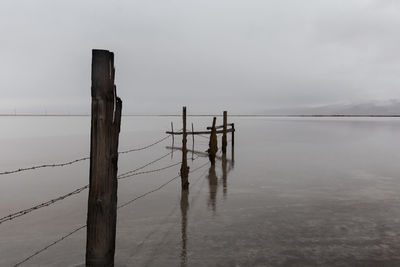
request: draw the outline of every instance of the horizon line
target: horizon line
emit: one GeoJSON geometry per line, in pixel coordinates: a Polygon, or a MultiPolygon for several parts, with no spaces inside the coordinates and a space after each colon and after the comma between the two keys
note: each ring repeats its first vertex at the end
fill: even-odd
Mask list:
{"type": "MultiPolygon", "coordinates": [[[[394,114],[390,115],[374,114],[274,114],[237,114],[229,115],[228,113],[228,117],[400,117],[400,115],[396,115],[394,114]]],[[[87,117],[91,116],[91,114],[0,114],[0,117],[87,117]]],[[[127,117],[141,117],[139,116],[146,117],[181,117],[181,114],[123,114],[120,116],[127,117]]],[[[187,117],[222,117],[222,114],[188,114],[187,117]]]]}

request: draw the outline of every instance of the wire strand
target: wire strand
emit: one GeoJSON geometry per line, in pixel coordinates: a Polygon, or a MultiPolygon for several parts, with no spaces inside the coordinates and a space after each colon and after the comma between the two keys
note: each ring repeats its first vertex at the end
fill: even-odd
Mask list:
{"type": "MultiPolygon", "coordinates": [[[[90,156],[86,156],[88,157],[85,157],[66,162],[61,163],[47,164],[39,165],[30,167],[15,169],[17,170],[6,171],[0,172],[0,175],[6,175],[25,171],[38,169],[52,167],[61,167],[74,164],[75,163],[83,161],[90,159],[90,156]]],[[[124,154],[136,151],[140,151],[151,147],[162,142],[170,137],[170,135],[167,136],[141,148],[132,149],[124,151],[118,152],[118,154],[124,154]]]]}
{"type": "MultiPolygon", "coordinates": [[[[77,228],[58,239],[50,244],[39,250],[34,253],[28,257],[14,265],[14,266],[18,266],[26,262],[32,258],[53,246],[70,236],[82,229],[86,227],[88,225],[84,225],[77,228]]],[[[137,197],[117,207],[117,210],[126,206],[134,202],[135,201],[161,189],[179,177],[181,175],[177,175],[160,186],[137,197]]],[[[206,163],[196,168],[188,173],[192,173],[200,169],[209,164],[208,160],[206,163]]]]}
{"type": "MultiPolygon", "coordinates": [[[[70,192],[61,196],[39,204],[29,208],[15,212],[0,218],[0,224],[5,223],[3,222],[9,221],[27,214],[38,209],[52,205],[59,201],[80,193],[85,190],[89,187],[89,185],[85,185],[70,192]]],[[[125,179],[136,175],[143,174],[151,173],[159,171],[170,168],[179,164],[177,163],[163,167],[158,169],[152,170],[136,173],[137,171],[142,169],[158,161],[172,153],[173,152],[169,152],[169,153],[138,168],[132,171],[126,172],[117,176],[117,179],[125,179]]]]}

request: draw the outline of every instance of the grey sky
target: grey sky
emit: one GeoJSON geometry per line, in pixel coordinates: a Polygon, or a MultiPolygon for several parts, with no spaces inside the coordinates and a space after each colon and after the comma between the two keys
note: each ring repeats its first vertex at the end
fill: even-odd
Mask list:
{"type": "Polygon", "coordinates": [[[1,60],[0,69],[0,113],[24,112],[75,113],[90,112],[90,65],[92,48],[104,48],[115,52],[117,90],[123,101],[125,113],[179,113],[181,105],[187,105],[190,112],[202,113],[219,112],[225,108],[235,113],[256,113],[272,108],[395,99],[400,99],[400,1],[392,0],[274,0],[209,0],[109,1],[1,0],[0,5],[1,60]]]}

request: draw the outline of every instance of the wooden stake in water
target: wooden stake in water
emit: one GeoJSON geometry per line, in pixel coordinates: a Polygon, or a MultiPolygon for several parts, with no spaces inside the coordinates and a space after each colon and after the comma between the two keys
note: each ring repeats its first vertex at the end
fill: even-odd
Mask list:
{"type": "Polygon", "coordinates": [[[215,160],[216,154],[218,150],[217,138],[216,129],[216,117],[214,117],[213,120],[210,137],[209,143],[209,147],[208,152],[210,161],[212,165],[215,165],[215,160]]]}
{"type": "Polygon", "coordinates": [[[115,238],[116,231],[117,187],[118,147],[122,102],[117,96],[114,81],[115,72],[114,65],[114,54],[106,50],[92,50],[92,85],[91,89],[92,101],[91,130],[90,169],[87,220],[86,266],[114,266],[115,238]]]}
{"type": "Polygon", "coordinates": [[[195,140],[194,135],[194,128],[193,123],[191,124],[192,128],[192,162],[194,159],[194,144],[195,140]]]}
{"type": "Polygon", "coordinates": [[[183,190],[187,190],[189,188],[189,184],[188,179],[189,168],[187,164],[187,141],[186,122],[186,107],[183,107],[183,125],[182,144],[182,161],[180,173],[181,173],[181,185],[183,190]]]}
{"type": "Polygon", "coordinates": [[[223,114],[223,127],[222,144],[222,151],[224,155],[226,154],[227,146],[227,111],[224,111],[223,114]]]}

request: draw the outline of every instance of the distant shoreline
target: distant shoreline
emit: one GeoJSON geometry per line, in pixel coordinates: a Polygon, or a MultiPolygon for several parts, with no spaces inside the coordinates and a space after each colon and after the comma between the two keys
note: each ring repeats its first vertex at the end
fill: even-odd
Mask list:
{"type": "MultiPolygon", "coordinates": [[[[254,115],[235,114],[233,115],[227,115],[230,117],[313,117],[317,118],[330,117],[334,118],[347,117],[368,117],[389,118],[395,118],[400,117],[400,115],[266,115],[268,114],[262,115],[254,115]]],[[[55,114],[41,115],[39,114],[0,114],[0,117],[90,117],[90,114],[80,114],[75,115],[55,114]]],[[[180,117],[183,115],[178,114],[156,115],[146,114],[142,115],[134,114],[121,115],[124,117],[180,117]]],[[[221,114],[197,114],[189,115],[188,113],[187,117],[221,117],[221,114]]]]}

